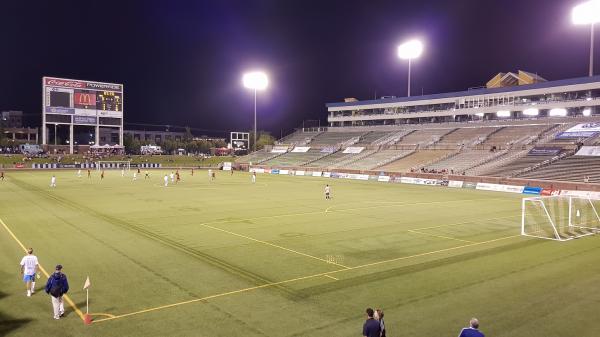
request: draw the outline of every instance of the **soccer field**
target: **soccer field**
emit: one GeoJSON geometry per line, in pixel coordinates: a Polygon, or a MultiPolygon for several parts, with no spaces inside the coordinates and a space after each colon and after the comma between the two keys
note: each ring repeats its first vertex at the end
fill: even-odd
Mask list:
{"type": "Polygon", "coordinates": [[[116,171],[107,171],[103,181],[95,170],[91,179],[77,178],[74,171],[56,172],[58,187],[49,188],[51,171],[8,172],[0,191],[0,336],[360,336],[366,307],[383,308],[389,336],[455,336],[472,316],[480,319],[482,331],[488,336],[600,336],[600,324],[597,320],[600,301],[600,237],[594,236],[562,243],[520,236],[520,195],[462,189],[307,177],[259,175],[254,185],[248,173],[217,172],[216,181],[210,181],[206,171],[182,171],[182,183],[162,187],[163,171],[151,171],[151,180],[124,178],[116,171]],[[34,248],[42,266],[50,273],[58,262],[63,265],[71,286],[69,296],[77,310],[85,311],[85,292],[82,287],[87,275],[91,278],[90,309],[95,322],[87,327],[73,307],[68,305],[66,318],[53,321],[50,299],[42,290],[45,276],[37,283],[38,292],[28,299],[17,266],[24,253],[19,243],[34,248]],[[324,184],[332,185],[333,200],[324,200],[324,184]]]}

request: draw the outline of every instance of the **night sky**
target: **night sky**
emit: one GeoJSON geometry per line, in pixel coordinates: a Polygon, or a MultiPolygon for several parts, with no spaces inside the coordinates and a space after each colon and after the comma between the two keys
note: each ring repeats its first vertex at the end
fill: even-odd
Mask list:
{"type": "MultiPolygon", "coordinates": [[[[30,125],[41,124],[41,77],[51,76],[119,83],[125,84],[125,122],[178,125],[211,130],[242,131],[251,129],[253,124],[253,94],[241,85],[241,76],[246,70],[263,69],[270,75],[270,88],[258,96],[258,128],[270,131],[277,136],[301,125],[303,120],[316,119],[326,120],[325,103],[339,101],[346,97],[365,99],[387,95],[405,96],[407,64],[396,56],[397,45],[408,38],[420,37],[425,43],[424,55],[413,64],[413,95],[457,91],[481,85],[498,72],[528,70],[551,80],[588,75],[589,27],[571,25],[570,10],[582,0],[529,0],[351,1],[267,0],[161,1],[4,1],[0,7],[0,110],[24,110],[30,125]]],[[[596,61],[600,74],[600,49],[596,61]]]]}

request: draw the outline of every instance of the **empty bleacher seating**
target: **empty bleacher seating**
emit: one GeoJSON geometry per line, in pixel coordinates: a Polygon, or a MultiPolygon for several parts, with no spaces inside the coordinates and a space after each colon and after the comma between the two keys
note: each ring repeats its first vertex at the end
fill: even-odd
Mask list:
{"type": "Polygon", "coordinates": [[[324,153],[317,149],[311,149],[306,152],[289,152],[266,161],[261,164],[267,165],[276,166],[299,166],[311,161],[315,160],[326,155],[328,153],[324,153]]]}
{"type": "Polygon", "coordinates": [[[407,172],[412,169],[410,168],[417,169],[425,165],[434,161],[439,160],[453,152],[454,151],[448,150],[420,150],[400,159],[387,164],[381,167],[377,168],[377,170],[385,171],[398,172],[407,172]]]}
{"type": "Polygon", "coordinates": [[[547,180],[568,181],[583,182],[585,176],[589,176],[589,183],[600,183],[600,157],[580,156],[573,156],[560,160],[556,161],[550,165],[544,166],[532,171],[527,172],[517,176],[521,178],[543,179],[547,180]]]}

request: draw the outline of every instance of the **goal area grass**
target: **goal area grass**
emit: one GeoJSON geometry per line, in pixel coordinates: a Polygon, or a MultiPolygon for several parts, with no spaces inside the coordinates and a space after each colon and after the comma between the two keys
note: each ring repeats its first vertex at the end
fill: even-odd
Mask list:
{"type": "Polygon", "coordinates": [[[596,235],[564,243],[521,236],[521,195],[452,188],[310,177],[258,174],[254,185],[249,173],[217,171],[215,180],[210,180],[206,170],[181,170],[181,182],[164,187],[163,177],[172,170],[150,170],[150,179],[144,179],[144,172],[133,182],[131,170],[124,178],[118,170],[107,170],[103,181],[95,170],[90,178],[77,176],[75,171],[35,171],[7,172],[0,186],[0,336],[360,336],[366,307],[384,309],[388,336],[455,336],[471,317],[479,318],[482,331],[488,336],[600,336],[600,324],[594,319],[600,300],[600,238],[596,235]],[[51,272],[56,264],[62,264],[70,284],[69,297],[76,308],[85,314],[86,296],[83,285],[87,275],[91,281],[89,309],[94,321],[87,326],[68,303],[64,319],[54,320],[49,296],[43,292],[46,276],[38,280],[36,293],[28,299],[19,271],[19,262],[24,253],[20,243],[33,249],[44,269],[51,272]],[[325,201],[324,186],[329,183],[333,198],[325,201]],[[52,174],[57,175],[56,188],[49,187],[52,174]]]}

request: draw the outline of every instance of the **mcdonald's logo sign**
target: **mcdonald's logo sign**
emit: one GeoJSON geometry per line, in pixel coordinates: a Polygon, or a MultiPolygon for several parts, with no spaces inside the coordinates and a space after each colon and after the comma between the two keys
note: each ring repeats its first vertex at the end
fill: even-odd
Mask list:
{"type": "Polygon", "coordinates": [[[95,106],[96,104],[96,97],[95,93],[83,92],[75,92],[74,97],[74,101],[75,107],[82,107],[95,106]]]}

